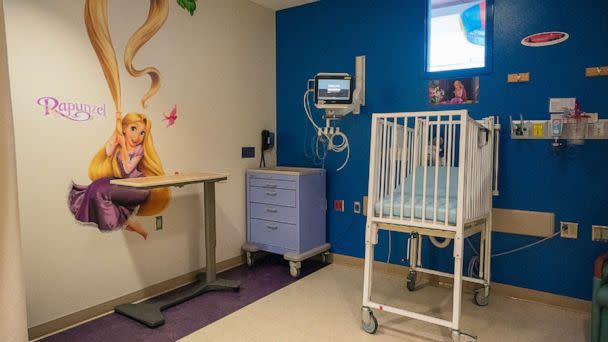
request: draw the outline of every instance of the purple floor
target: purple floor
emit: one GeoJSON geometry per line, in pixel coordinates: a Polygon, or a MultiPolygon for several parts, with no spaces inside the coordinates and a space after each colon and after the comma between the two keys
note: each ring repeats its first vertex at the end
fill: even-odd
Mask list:
{"type": "MultiPolygon", "coordinates": [[[[188,335],[213,322],[267,295],[296,281],[290,276],[288,263],[281,256],[273,255],[268,255],[250,269],[245,265],[223,272],[219,276],[226,279],[241,280],[241,287],[239,292],[210,292],[163,311],[165,322],[163,326],[151,329],[137,322],[116,313],[110,314],[41,340],[45,342],[66,341],[85,341],[89,342],[102,341],[173,341],[188,335]]],[[[303,277],[318,270],[324,266],[321,262],[309,260],[302,263],[301,273],[303,277]]],[[[173,291],[180,291],[188,286],[173,291]]]]}

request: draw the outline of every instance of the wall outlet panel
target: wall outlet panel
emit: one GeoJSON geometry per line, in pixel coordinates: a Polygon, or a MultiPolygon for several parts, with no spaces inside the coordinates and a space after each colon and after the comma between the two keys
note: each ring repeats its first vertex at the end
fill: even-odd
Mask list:
{"type": "Polygon", "coordinates": [[[345,210],[344,200],[334,200],[334,210],[337,212],[344,212],[345,210]]]}
{"type": "Polygon", "coordinates": [[[594,225],[592,227],[592,241],[604,242],[608,242],[608,226],[604,226],[594,225]]]}
{"type": "Polygon", "coordinates": [[[578,223],[568,222],[560,222],[560,235],[562,238],[577,239],[578,235],[578,223]]]}
{"type": "Polygon", "coordinates": [[[156,216],[156,230],[162,230],[163,228],[163,220],[162,216],[156,216]]]}
{"type": "Polygon", "coordinates": [[[354,201],[353,208],[355,214],[360,214],[361,212],[361,203],[358,201],[354,201]]]}
{"type": "MultiPolygon", "coordinates": [[[[521,120],[513,120],[511,128],[511,139],[554,139],[551,129],[551,120],[523,120],[523,124],[521,120]],[[517,135],[516,128],[518,125],[522,125],[523,131],[521,135],[517,135]]],[[[586,135],[585,139],[592,140],[599,140],[608,139],[608,119],[597,119],[597,113],[590,113],[591,118],[587,124],[586,131],[586,135]]],[[[574,137],[576,126],[575,122],[571,121],[566,121],[563,125],[561,134],[557,139],[570,139],[574,137]]]]}

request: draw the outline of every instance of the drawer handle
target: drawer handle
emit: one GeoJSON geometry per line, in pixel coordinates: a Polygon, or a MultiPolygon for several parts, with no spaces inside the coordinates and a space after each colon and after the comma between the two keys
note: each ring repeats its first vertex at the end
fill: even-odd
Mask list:
{"type": "Polygon", "coordinates": [[[278,226],[274,225],[267,225],[265,226],[269,229],[276,230],[278,229],[278,226]]]}
{"type": "Polygon", "coordinates": [[[273,183],[267,183],[266,182],[265,187],[272,188],[276,188],[277,186],[277,184],[273,183]]]}
{"type": "Polygon", "coordinates": [[[277,194],[277,192],[266,192],[266,195],[271,196],[276,196],[277,194]]]}
{"type": "Polygon", "coordinates": [[[266,208],[266,211],[272,213],[276,213],[279,211],[275,208],[266,208]]]}

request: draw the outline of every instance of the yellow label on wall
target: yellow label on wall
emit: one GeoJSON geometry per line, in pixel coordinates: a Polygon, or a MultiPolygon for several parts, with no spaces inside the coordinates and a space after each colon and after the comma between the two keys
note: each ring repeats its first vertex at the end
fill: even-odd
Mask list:
{"type": "Polygon", "coordinates": [[[543,124],[541,123],[537,123],[533,125],[533,136],[536,137],[540,137],[544,136],[543,131],[543,124]]]}

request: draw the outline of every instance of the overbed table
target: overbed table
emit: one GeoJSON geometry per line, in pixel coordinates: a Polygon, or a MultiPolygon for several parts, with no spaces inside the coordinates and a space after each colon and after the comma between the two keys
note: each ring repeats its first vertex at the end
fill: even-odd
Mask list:
{"type": "Polygon", "coordinates": [[[181,291],[160,300],[148,303],[125,304],[115,307],[116,312],[142,323],[151,328],[164,324],[164,318],[161,311],[184,302],[190,299],[209,291],[229,290],[238,291],[241,282],[216,278],[216,230],[215,207],[215,182],[227,180],[228,174],[200,172],[196,173],[134,178],[112,180],[111,184],[140,189],[151,189],[174,186],[181,187],[185,185],[203,183],[205,240],[206,256],[206,271],[197,275],[197,281],[185,291],[181,291]]]}

